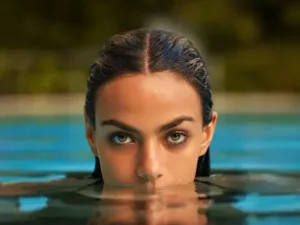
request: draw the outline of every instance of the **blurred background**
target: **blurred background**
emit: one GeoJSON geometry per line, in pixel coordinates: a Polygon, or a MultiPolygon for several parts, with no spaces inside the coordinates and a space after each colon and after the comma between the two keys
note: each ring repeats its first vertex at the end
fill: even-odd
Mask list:
{"type": "Polygon", "coordinates": [[[293,92],[300,91],[300,69],[299,64],[300,40],[300,2],[296,0],[279,1],[265,0],[196,0],[182,1],[176,0],[162,1],[148,0],[140,1],[134,0],[130,1],[66,0],[41,1],[37,0],[1,0],[0,7],[2,31],[0,37],[0,70],[1,94],[81,93],[85,91],[85,85],[88,69],[104,41],[116,33],[145,26],[165,27],[185,32],[202,45],[210,58],[215,58],[219,67],[218,74],[211,74],[216,83],[222,79],[222,84],[213,85],[216,91],[245,92],[261,91],[266,92],[293,92]]]}
{"type": "Polygon", "coordinates": [[[1,28],[0,43],[0,173],[2,180],[7,181],[25,173],[41,173],[62,174],[75,171],[91,171],[93,167],[93,157],[84,138],[84,129],[82,116],[86,81],[89,69],[103,43],[113,34],[145,26],[174,30],[183,33],[193,40],[208,63],[214,95],[215,108],[220,114],[220,120],[213,145],[212,164],[214,169],[253,170],[300,171],[298,149],[300,145],[299,125],[300,99],[300,68],[299,64],[300,48],[300,2],[296,0],[275,1],[271,0],[171,0],[167,1],[149,0],[114,1],[84,0],[54,0],[50,1],[30,0],[0,0],[0,24],[1,28]]]}

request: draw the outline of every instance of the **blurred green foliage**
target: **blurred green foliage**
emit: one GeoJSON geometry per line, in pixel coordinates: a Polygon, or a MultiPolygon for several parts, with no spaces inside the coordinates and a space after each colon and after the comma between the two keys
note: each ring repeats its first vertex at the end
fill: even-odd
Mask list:
{"type": "Polygon", "coordinates": [[[0,94],[15,93],[81,92],[85,90],[85,84],[89,66],[94,59],[103,42],[110,36],[116,33],[144,26],[146,21],[152,18],[163,16],[192,30],[202,41],[211,58],[216,57],[222,61],[224,75],[222,85],[217,85],[218,89],[229,91],[300,91],[300,68],[299,64],[300,48],[300,0],[287,0],[283,1],[271,0],[173,0],[166,1],[152,0],[111,1],[103,0],[54,0],[50,1],[32,0],[1,0],[0,5],[1,24],[2,30],[0,37],[0,94]]]}

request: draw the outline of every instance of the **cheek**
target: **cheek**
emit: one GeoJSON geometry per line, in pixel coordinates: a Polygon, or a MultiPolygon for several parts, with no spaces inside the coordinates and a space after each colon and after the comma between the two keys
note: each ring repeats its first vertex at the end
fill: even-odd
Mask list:
{"type": "Polygon", "coordinates": [[[132,179],[135,177],[136,165],[136,152],[137,152],[135,148],[133,146],[129,149],[122,149],[114,148],[102,142],[98,142],[97,147],[98,155],[100,159],[101,167],[104,179],[115,179],[119,180],[125,183],[127,179],[132,179]]]}
{"type": "Polygon", "coordinates": [[[201,134],[198,135],[193,137],[192,137],[188,140],[186,145],[179,149],[175,149],[175,151],[170,154],[170,152],[165,162],[167,166],[169,174],[174,178],[175,178],[179,181],[187,181],[193,179],[195,175],[199,154],[201,150],[201,134]]]}
{"type": "Polygon", "coordinates": [[[198,158],[196,154],[186,156],[186,155],[181,154],[177,154],[176,156],[169,157],[168,166],[168,172],[170,176],[171,177],[179,182],[189,182],[189,181],[194,179],[197,164],[198,158]]]}

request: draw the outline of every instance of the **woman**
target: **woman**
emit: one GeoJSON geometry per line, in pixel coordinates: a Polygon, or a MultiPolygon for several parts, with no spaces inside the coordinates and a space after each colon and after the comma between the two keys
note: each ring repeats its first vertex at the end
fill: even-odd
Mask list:
{"type": "Polygon", "coordinates": [[[209,147],[215,130],[217,115],[212,109],[213,103],[208,73],[205,64],[198,51],[188,39],[171,32],[160,30],[139,29],[116,35],[111,38],[102,49],[97,60],[91,67],[87,85],[85,113],[86,137],[90,147],[96,158],[96,165],[93,175],[103,181],[106,185],[119,186],[143,186],[159,188],[166,186],[185,184],[193,182],[196,176],[209,176],[210,172],[209,153],[209,147]]]}

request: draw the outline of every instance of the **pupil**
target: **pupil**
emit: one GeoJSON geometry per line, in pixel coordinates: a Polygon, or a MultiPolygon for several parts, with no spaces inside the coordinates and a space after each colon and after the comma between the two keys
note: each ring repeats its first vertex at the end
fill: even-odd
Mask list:
{"type": "Polygon", "coordinates": [[[176,141],[177,140],[180,138],[180,135],[176,133],[172,134],[172,139],[176,141]]]}
{"type": "Polygon", "coordinates": [[[119,139],[120,142],[122,142],[126,141],[126,137],[127,139],[126,135],[119,135],[118,139],[119,139]]]}

